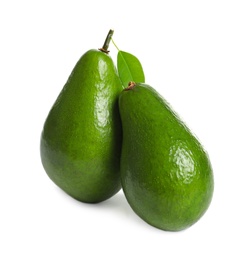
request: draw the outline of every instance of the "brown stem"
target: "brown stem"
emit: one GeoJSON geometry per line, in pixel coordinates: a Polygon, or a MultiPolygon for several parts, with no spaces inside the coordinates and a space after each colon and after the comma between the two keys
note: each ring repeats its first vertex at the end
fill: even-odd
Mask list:
{"type": "Polygon", "coordinates": [[[128,84],[128,87],[124,89],[126,91],[131,90],[135,87],[136,83],[132,81],[131,80],[128,84]]]}
{"type": "Polygon", "coordinates": [[[114,32],[113,30],[109,30],[108,34],[107,35],[106,39],[102,48],[99,49],[99,50],[108,54],[109,52],[109,50],[108,50],[110,42],[114,32]]]}

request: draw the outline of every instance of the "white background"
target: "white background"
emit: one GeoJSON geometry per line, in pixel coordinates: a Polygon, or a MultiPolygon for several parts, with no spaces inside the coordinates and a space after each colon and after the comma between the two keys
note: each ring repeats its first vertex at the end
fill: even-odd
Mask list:
{"type": "MultiPolygon", "coordinates": [[[[250,244],[251,169],[250,165],[251,129],[250,125],[251,49],[251,10],[250,1],[237,0],[183,1],[131,1],[100,1],[96,0],[84,1],[0,1],[0,102],[1,124],[0,234],[0,258],[5,260],[14,259],[75,259],[229,259],[251,259],[250,244]],[[164,232],[148,225],[135,215],[128,205],[122,192],[102,203],[95,205],[84,204],[71,199],[52,183],[42,168],[39,152],[39,140],[45,117],[80,56],[89,49],[101,47],[109,29],[115,29],[114,40],[120,49],[136,55],[140,60],[144,68],[147,83],[151,85],[165,97],[197,136],[208,152],[214,169],[215,189],[213,200],[209,209],[200,221],[190,228],[181,232],[164,232]]],[[[112,57],[116,57],[116,48],[111,44],[110,49],[112,57]]]]}

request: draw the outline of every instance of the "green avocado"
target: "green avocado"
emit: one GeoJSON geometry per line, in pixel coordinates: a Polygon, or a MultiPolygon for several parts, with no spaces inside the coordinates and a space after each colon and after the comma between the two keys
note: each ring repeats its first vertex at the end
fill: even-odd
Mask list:
{"type": "Polygon", "coordinates": [[[208,208],[212,198],[214,185],[212,168],[207,154],[199,142],[166,101],[150,86],[142,83],[138,84],[131,83],[130,86],[122,91],[119,98],[119,108],[121,117],[123,132],[123,139],[121,161],[121,174],[122,188],[129,203],[133,210],[145,221],[149,224],[162,230],[177,231],[185,229],[198,221],[208,208]]]}
{"type": "Polygon", "coordinates": [[[93,49],[86,52],[80,59],[75,66],[68,80],[57,98],[48,115],[41,135],[40,150],[41,158],[44,169],[53,182],[68,194],[78,200],[83,202],[94,203],[100,202],[109,198],[119,191],[121,187],[120,176],[120,160],[122,131],[118,105],[118,96],[123,88],[116,69],[110,56],[102,51],[93,49]]]}

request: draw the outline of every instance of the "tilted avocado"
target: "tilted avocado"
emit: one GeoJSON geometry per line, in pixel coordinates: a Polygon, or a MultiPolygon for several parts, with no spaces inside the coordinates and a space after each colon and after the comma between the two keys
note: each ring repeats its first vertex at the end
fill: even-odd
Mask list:
{"type": "Polygon", "coordinates": [[[151,87],[145,84],[132,84],[120,94],[119,101],[119,106],[123,131],[123,138],[121,162],[121,172],[122,188],[129,203],[133,210],[145,221],[151,225],[163,230],[177,231],[187,228],[193,224],[205,213],[212,199],[214,183],[212,169],[208,156],[201,145],[191,132],[172,109],[168,103],[151,87]]]}
{"type": "Polygon", "coordinates": [[[41,137],[40,147],[42,163],[49,177],[62,189],[71,196],[78,200],[85,202],[94,203],[105,200],[112,196],[119,191],[121,187],[119,171],[120,166],[121,138],[121,124],[118,106],[118,96],[122,89],[122,85],[113,62],[109,55],[100,50],[93,49],[86,52],[77,63],[70,76],[49,113],[44,125],[41,137]]]}

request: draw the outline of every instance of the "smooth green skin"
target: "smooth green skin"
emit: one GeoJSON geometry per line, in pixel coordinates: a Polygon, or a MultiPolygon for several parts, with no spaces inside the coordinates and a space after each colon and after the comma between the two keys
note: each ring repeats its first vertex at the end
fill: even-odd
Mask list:
{"type": "Polygon", "coordinates": [[[212,198],[214,185],[212,169],[208,156],[198,141],[164,99],[152,88],[145,84],[138,84],[132,89],[122,91],[119,98],[119,106],[122,123],[123,133],[123,140],[121,162],[121,172],[122,188],[129,203],[133,210],[144,220],[151,225],[163,230],[176,231],[182,230],[194,224],[205,212],[209,206],[212,198]]]}
{"type": "Polygon", "coordinates": [[[52,180],[56,184],[68,194],[76,199],[84,202],[95,203],[108,199],[120,190],[121,186],[119,170],[120,166],[121,141],[122,133],[118,105],[118,96],[123,88],[112,59],[106,54],[98,50],[89,50],[79,59],[68,80],[50,111],[44,125],[42,134],[40,147],[42,163],[46,172],[52,180]]]}

